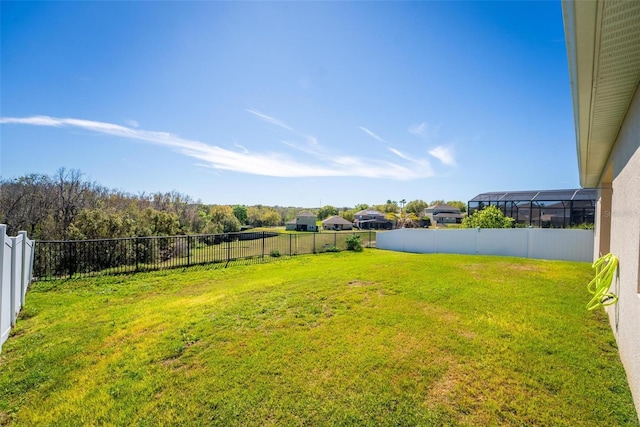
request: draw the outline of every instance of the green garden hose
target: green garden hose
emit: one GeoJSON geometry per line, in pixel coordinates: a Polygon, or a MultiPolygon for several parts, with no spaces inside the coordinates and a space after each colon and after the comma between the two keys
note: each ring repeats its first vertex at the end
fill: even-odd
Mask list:
{"type": "Polygon", "coordinates": [[[592,310],[600,306],[608,306],[614,304],[618,301],[618,297],[609,291],[610,286],[611,286],[618,263],[618,259],[612,254],[610,253],[603,256],[594,262],[592,267],[596,269],[596,274],[595,276],[588,285],[588,291],[594,295],[587,305],[587,310],[592,310]]]}

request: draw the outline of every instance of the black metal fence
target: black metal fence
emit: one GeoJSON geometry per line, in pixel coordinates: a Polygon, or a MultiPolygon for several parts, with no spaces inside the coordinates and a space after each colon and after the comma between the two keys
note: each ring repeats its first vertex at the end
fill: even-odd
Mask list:
{"type": "Polygon", "coordinates": [[[68,241],[36,241],[33,274],[34,280],[42,280],[90,275],[130,273],[219,263],[226,265],[233,261],[242,260],[255,260],[260,261],[281,256],[290,256],[340,250],[346,250],[346,239],[354,235],[359,235],[363,247],[375,247],[375,231],[351,232],[286,234],[273,232],[249,232],[203,235],[170,236],[68,241]]]}

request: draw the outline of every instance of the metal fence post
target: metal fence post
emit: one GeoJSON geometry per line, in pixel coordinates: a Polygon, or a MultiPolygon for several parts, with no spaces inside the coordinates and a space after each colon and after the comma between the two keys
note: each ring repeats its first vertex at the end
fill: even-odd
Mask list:
{"type": "Polygon", "coordinates": [[[263,230],[262,235],[262,258],[264,258],[265,254],[265,234],[266,234],[263,230]]]}
{"type": "Polygon", "coordinates": [[[190,259],[191,261],[191,236],[187,236],[187,266],[190,266],[191,264],[190,259]]]}
{"type": "Polygon", "coordinates": [[[69,278],[72,278],[74,269],[73,264],[75,263],[76,253],[75,246],[72,242],[68,242],[67,246],[69,247],[69,257],[68,264],[69,274],[69,278]]]}
{"type": "Polygon", "coordinates": [[[139,270],[139,239],[137,236],[134,240],[135,250],[135,271],[138,272],[139,270]]]}

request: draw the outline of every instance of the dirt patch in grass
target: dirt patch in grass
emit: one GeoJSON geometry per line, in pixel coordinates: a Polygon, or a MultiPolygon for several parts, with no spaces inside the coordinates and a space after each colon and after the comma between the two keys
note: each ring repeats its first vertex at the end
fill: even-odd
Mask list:
{"type": "Polygon", "coordinates": [[[445,373],[437,380],[434,383],[425,396],[425,405],[430,408],[434,408],[439,405],[447,406],[451,404],[455,390],[460,381],[457,365],[450,361],[449,367],[445,373]]]}
{"type": "Polygon", "coordinates": [[[9,424],[9,420],[10,418],[8,413],[4,412],[0,412],[0,426],[8,425],[9,424]]]}
{"type": "Polygon", "coordinates": [[[487,267],[482,264],[467,264],[462,266],[462,267],[473,279],[478,280],[482,278],[482,274],[481,274],[485,269],[487,267]]]}
{"type": "Polygon", "coordinates": [[[516,263],[496,262],[489,270],[486,264],[467,264],[462,267],[470,276],[472,278],[476,280],[483,280],[487,279],[488,275],[505,275],[527,273],[538,273],[543,274],[549,271],[544,266],[528,263],[516,263]]]}
{"type": "Polygon", "coordinates": [[[368,287],[376,285],[376,283],[374,282],[368,281],[352,280],[347,283],[347,286],[352,287],[368,287]]]}
{"type": "Polygon", "coordinates": [[[475,339],[477,336],[477,334],[475,332],[466,330],[461,330],[457,332],[459,336],[466,339],[471,340],[475,339]]]}
{"type": "Polygon", "coordinates": [[[448,325],[459,320],[459,315],[450,309],[443,307],[441,307],[433,303],[428,303],[426,302],[421,304],[423,314],[429,318],[437,321],[441,325],[448,325]]]}
{"type": "Polygon", "coordinates": [[[507,263],[498,264],[498,266],[505,269],[510,271],[527,272],[544,272],[545,269],[538,265],[525,264],[507,263]]]}

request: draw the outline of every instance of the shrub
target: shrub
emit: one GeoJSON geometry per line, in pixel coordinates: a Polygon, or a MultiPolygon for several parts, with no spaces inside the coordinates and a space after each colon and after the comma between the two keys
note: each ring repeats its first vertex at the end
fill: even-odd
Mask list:
{"type": "Polygon", "coordinates": [[[592,223],[580,223],[582,224],[573,225],[566,228],[574,229],[578,229],[593,230],[594,228],[594,224],[592,223]]]}
{"type": "Polygon", "coordinates": [[[270,252],[270,256],[276,258],[281,256],[281,252],[280,254],[279,250],[273,250],[270,252]]]}
{"type": "Polygon", "coordinates": [[[514,218],[506,217],[504,214],[497,206],[492,205],[483,209],[475,211],[472,215],[464,218],[462,224],[462,228],[511,228],[514,222],[514,218]]]}
{"type": "Polygon", "coordinates": [[[326,252],[340,252],[340,249],[333,245],[331,245],[324,248],[325,253],[326,252]]]}
{"type": "Polygon", "coordinates": [[[363,249],[361,241],[361,236],[359,235],[353,235],[345,239],[345,241],[347,250],[354,251],[362,251],[363,249]]]}

